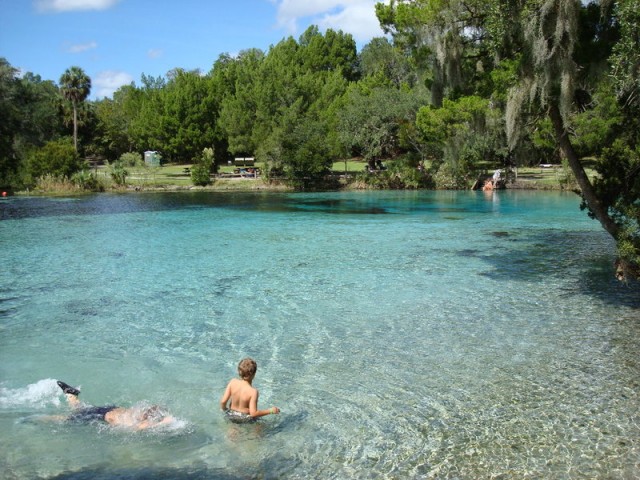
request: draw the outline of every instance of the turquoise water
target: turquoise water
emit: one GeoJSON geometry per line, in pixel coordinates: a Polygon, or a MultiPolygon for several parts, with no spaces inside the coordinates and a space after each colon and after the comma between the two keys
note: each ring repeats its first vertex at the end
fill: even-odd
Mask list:
{"type": "Polygon", "coordinates": [[[78,198],[12,198],[0,201],[0,437],[0,477],[85,479],[192,478],[214,479],[343,478],[637,478],[640,474],[640,314],[638,284],[620,285],[612,276],[614,245],[597,223],[587,218],[574,194],[509,191],[486,195],[474,192],[367,192],[307,194],[232,194],[194,193],[101,195],[78,198]],[[133,433],[105,428],[42,422],[41,417],[69,412],[54,379],[81,386],[84,401],[93,405],[160,402],[180,419],[172,429],[150,433],[133,433]],[[257,359],[261,407],[280,406],[282,415],[265,417],[258,425],[235,426],[224,421],[217,403],[239,360],[246,355],[257,359]]]}

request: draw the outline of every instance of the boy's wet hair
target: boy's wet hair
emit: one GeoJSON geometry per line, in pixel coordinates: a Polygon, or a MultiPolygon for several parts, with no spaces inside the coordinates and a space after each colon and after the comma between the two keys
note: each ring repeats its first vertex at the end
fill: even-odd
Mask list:
{"type": "Polygon", "coordinates": [[[257,367],[257,363],[253,359],[249,358],[243,358],[238,365],[238,370],[239,376],[243,379],[247,379],[251,378],[256,375],[257,367]]]}
{"type": "Polygon", "coordinates": [[[154,422],[158,422],[164,419],[167,415],[165,411],[161,406],[157,405],[153,405],[143,409],[140,416],[141,420],[145,420],[154,422]]]}

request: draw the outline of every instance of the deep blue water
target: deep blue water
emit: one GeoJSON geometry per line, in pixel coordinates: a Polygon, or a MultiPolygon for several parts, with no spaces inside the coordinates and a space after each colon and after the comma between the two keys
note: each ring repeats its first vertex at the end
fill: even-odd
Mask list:
{"type": "Polygon", "coordinates": [[[62,198],[8,198],[0,201],[0,398],[0,470],[2,478],[462,478],[635,478],[640,476],[640,362],[640,291],[637,284],[621,284],[613,279],[614,244],[605,232],[578,209],[579,198],[572,194],[510,191],[487,194],[480,192],[361,192],[313,194],[153,193],[62,198]],[[82,398],[90,404],[160,402],[180,419],[176,428],[152,433],[132,433],[108,428],[42,422],[41,417],[69,412],[54,378],[82,387],[82,398]],[[219,412],[218,401],[239,360],[248,355],[257,359],[261,406],[279,405],[283,412],[252,426],[230,426],[219,412]]]}

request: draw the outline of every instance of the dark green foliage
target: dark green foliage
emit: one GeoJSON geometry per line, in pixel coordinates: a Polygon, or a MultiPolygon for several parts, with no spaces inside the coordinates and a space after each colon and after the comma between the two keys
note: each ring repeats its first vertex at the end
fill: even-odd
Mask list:
{"type": "Polygon", "coordinates": [[[128,116],[124,101],[127,89],[122,89],[115,94],[113,99],[106,98],[102,100],[95,102],[95,111],[97,119],[93,143],[96,153],[108,159],[116,159],[133,147],[133,133],[130,128],[132,119],[128,116]]]}
{"type": "Polygon", "coordinates": [[[166,87],[162,90],[161,99],[160,123],[161,129],[160,138],[163,142],[159,149],[167,161],[185,161],[196,156],[208,145],[212,143],[216,118],[215,111],[215,102],[212,96],[208,77],[203,77],[196,71],[188,72],[178,69],[173,71],[166,87]]]}
{"type": "Polygon", "coordinates": [[[610,148],[605,148],[595,168],[600,175],[594,182],[594,186],[599,196],[615,220],[621,227],[618,239],[618,248],[621,258],[636,265],[640,265],[640,147],[631,148],[622,140],[617,140],[610,148]]]}
{"type": "Polygon", "coordinates": [[[315,183],[327,173],[332,165],[332,161],[328,154],[328,148],[325,141],[326,135],[326,129],[322,122],[307,116],[300,119],[295,126],[291,129],[290,134],[283,137],[283,160],[285,160],[284,172],[290,183],[298,188],[304,189],[315,183]]]}
{"type": "Polygon", "coordinates": [[[66,70],[60,78],[60,90],[64,98],[71,103],[73,112],[73,136],[74,148],[78,149],[78,110],[82,104],[90,94],[91,86],[91,80],[80,67],[74,66],[66,70]]]}
{"type": "Polygon", "coordinates": [[[575,138],[575,146],[581,156],[593,156],[600,155],[603,149],[612,144],[623,131],[624,114],[608,82],[604,81],[600,85],[599,90],[595,92],[589,108],[577,114],[573,119],[575,138]]]}
{"type": "Polygon", "coordinates": [[[18,97],[18,82],[16,78],[17,72],[4,58],[0,58],[0,119],[0,162],[0,186],[5,189],[15,182],[14,176],[16,175],[19,164],[19,160],[14,149],[14,138],[18,134],[20,127],[20,115],[18,97]]]}
{"type": "Polygon", "coordinates": [[[13,187],[22,188],[22,182],[20,172],[26,152],[34,147],[40,147],[49,140],[56,139],[61,134],[63,126],[60,114],[60,103],[58,89],[52,81],[43,81],[39,76],[29,73],[18,79],[18,71],[12,67],[5,59],[0,59],[0,182],[3,188],[13,187]]]}
{"type": "Polygon", "coordinates": [[[625,0],[614,3],[614,16],[620,26],[620,38],[613,48],[613,54],[610,59],[612,67],[611,73],[614,80],[616,92],[622,103],[638,112],[640,108],[640,0],[625,0]]]}
{"type": "Polygon", "coordinates": [[[537,155],[534,162],[527,166],[533,166],[537,164],[559,164],[561,160],[559,151],[550,118],[544,117],[537,121],[530,135],[531,143],[531,148],[535,149],[537,155]]]}
{"type": "Polygon", "coordinates": [[[211,181],[210,177],[214,163],[214,152],[212,148],[204,148],[201,155],[194,163],[191,168],[191,180],[194,185],[203,186],[208,185],[211,181]]]}
{"type": "Polygon", "coordinates": [[[192,166],[190,176],[193,184],[199,186],[205,186],[211,183],[210,174],[210,168],[206,165],[200,164],[196,164],[192,166]]]}
{"type": "Polygon", "coordinates": [[[43,147],[31,149],[27,156],[26,169],[26,174],[33,182],[38,178],[48,174],[59,177],[71,178],[73,174],[83,169],[86,165],[75,149],[71,139],[67,138],[48,142],[43,147]]]}
{"type": "Polygon", "coordinates": [[[400,152],[400,130],[402,125],[406,123],[413,123],[421,100],[415,91],[401,89],[377,87],[370,90],[353,84],[346,94],[338,124],[341,141],[350,149],[353,154],[361,156],[370,163],[375,162],[376,159],[397,156],[400,152]]]}
{"type": "Polygon", "coordinates": [[[129,173],[125,167],[126,163],[121,160],[117,160],[112,164],[110,166],[110,175],[115,184],[123,187],[126,183],[126,178],[129,173]]]}
{"type": "Polygon", "coordinates": [[[341,73],[346,80],[355,81],[357,77],[357,56],[355,42],[351,35],[329,29],[322,35],[316,26],[310,26],[301,36],[299,42],[300,46],[299,57],[303,70],[315,73],[337,71],[341,73]]]}
{"type": "Polygon", "coordinates": [[[357,182],[361,183],[372,189],[408,189],[435,188],[433,176],[423,169],[418,168],[418,162],[409,155],[399,157],[391,161],[386,162],[384,169],[362,172],[357,175],[357,182]]]}
{"type": "Polygon", "coordinates": [[[72,183],[76,185],[82,189],[88,191],[97,192],[104,191],[104,186],[95,174],[86,170],[82,170],[72,175],[71,179],[72,183]]]}
{"type": "MultiPolygon", "coordinates": [[[[605,148],[596,165],[599,176],[593,183],[605,206],[617,210],[622,205],[636,203],[640,196],[640,151],[638,147],[632,149],[622,141],[618,140],[613,143],[611,147],[605,148]]],[[[620,215],[620,211],[615,214],[620,215]]]]}
{"type": "Polygon", "coordinates": [[[476,96],[460,97],[454,101],[445,99],[441,108],[425,107],[421,108],[416,119],[416,125],[425,149],[431,153],[433,168],[437,171],[436,182],[438,188],[468,188],[473,182],[480,164],[487,161],[500,166],[505,160],[504,139],[501,134],[501,124],[495,124],[495,118],[487,100],[476,96]]]}

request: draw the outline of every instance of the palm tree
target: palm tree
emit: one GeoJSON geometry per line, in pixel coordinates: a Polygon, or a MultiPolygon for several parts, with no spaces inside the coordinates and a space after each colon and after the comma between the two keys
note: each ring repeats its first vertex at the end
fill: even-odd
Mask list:
{"type": "Polygon", "coordinates": [[[74,66],[66,70],[60,78],[61,91],[63,96],[72,103],[73,111],[73,132],[74,146],[77,152],[77,129],[78,125],[77,116],[78,105],[85,101],[90,94],[91,86],[91,80],[80,67],[74,66]]]}

